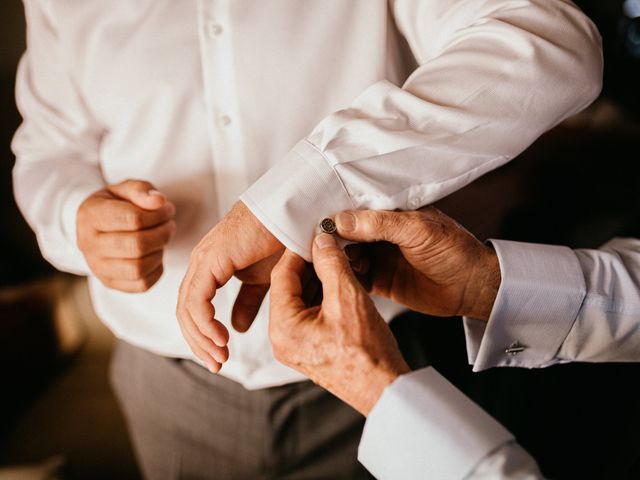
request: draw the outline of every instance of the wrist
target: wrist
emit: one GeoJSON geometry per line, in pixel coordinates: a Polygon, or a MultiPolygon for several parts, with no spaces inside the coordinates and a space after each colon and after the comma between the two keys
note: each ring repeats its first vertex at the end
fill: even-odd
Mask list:
{"type": "Polygon", "coordinates": [[[465,306],[462,310],[461,315],[484,321],[488,321],[501,283],[501,275],[499,261],[495,250],[489,246],[482,246],[470,274],[465,294],[465,306]]]}
{"type": "Polygon", "coordinates": [[[352,393],[349,398],[344,400],[363,415],[368,416],[370,412],[378,401],[386,388],[402,375],[410,372],[410,369],[403,359],[398,360],[392,365],[385,362],[381,362],[369,359],[367,368],[360,371],[358,377],[358,381],[352,382],[352,393]]]}

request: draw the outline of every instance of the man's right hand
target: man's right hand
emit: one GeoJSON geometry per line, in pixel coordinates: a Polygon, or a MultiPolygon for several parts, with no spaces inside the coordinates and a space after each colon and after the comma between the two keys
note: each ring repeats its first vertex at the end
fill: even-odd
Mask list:
{"type": "Polygon", "coordinates": [[[77,213],[77,243],[94,275],[107,287],[126,292],[144,292],[153,286],[161,276],[163,271],[163,250],[177,228],[174,220],[175,206],[149,182],[137,180],[127,180],[117,184],[108,186],[90,195],[80,206],[77,213]]]}

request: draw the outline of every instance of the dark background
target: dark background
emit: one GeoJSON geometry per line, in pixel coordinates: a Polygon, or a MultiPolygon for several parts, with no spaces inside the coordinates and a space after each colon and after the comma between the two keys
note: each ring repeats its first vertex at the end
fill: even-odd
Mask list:
{"type": "MultiPolygon", "coordinates": [[[[457,218],[481,238],[491,236],[515,240],[561,244],[577,248],[596,247],[613,236],[639,236],[640,224],[639,161],[640,125],[640,26],[622,15],[621,0],[586,0],[577,2],[597,24],[604,38],[605,60],[605,83],[602,97],[586,111],[548,133],[517,159],[440,203],[440,207],[457,218]]],[[[546,475],[552,478],[640,478],[640,404],[637,391],[640,368],[639,364],[566,365],[540,370],[498,369],[471,375],[467,362],[460,321],[419,318],[410,313],[393,324],[398,336],[427,346],[427,355],[414,358],[415,366],[428,361],[505,424],[537,459],[546,475]]],[[[16,0],[0,1],[0,240],[0,373],[4,379],[0,404],[0,444],[6,453],[0,456],[1,463],[38,461],[43,453],[12,445],[15,431],[37,402],[82,355],[63,356],[57,355],[55,337],[45,300],[35,295],[20,303],[5,301],[2,293],[59,275],[40,256],[33,234],[22,218],[12,197],[11,170],[14,160],[8,144],[20,120],[13,99],[15,69],[24,45],[24,21],[21,3],[16,0]]],[[[118,478],[135,478],[128,447],[119,452],[128,470],[119,471],[118,478]]],[[[105,466],[85,465],[84,473],[68,473],[68,478],[88,478],[86,471],[105,466]]],[[[110,478],[111,474],[92,472],[91,478],[110,478]]],[[[72,462],[82,465],[82,460],[66,452],[72,462]]],[[[51,445],[51,454],[60,451],[57,445],[51,445]]]]}

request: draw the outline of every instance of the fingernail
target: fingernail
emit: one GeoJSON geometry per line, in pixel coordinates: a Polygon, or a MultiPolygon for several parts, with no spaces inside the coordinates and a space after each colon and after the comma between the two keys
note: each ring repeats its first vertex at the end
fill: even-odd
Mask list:
{"type": "Polygon", "coordinates": [[[207,361],[206,364],[207,367],[210,372],[214,374],[217,374],[220,369],[220,364],[216,362],[216,363],[210,362],[212,361],[207,361]]]}
{"type": "Polygon", "coordinates": [[[153,196],[159,196],[163,198],[166,198],[166,196],[161,192],[157,190],[153,189],[148,191],[147,194],[153,196]]]}
{"type": "Polygon", "coordinates": [[[336,222],[339,230],[346,232],[350,232],[356,230],[356,216],[349,212],[340,212],[336,217],[336,222]]]}
{"type": "Polygon", "coordinates": [[[323,233],[316,236],[315,241],[317,248],[322,249],[332,247],[336,247],[337,245],[336,241],[333,235],[323,233]]]}

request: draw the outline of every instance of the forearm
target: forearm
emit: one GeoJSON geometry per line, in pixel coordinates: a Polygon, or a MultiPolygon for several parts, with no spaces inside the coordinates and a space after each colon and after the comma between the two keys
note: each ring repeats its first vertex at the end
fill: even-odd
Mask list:
{"type": "Polygon", "coordinates": [[[309,247],[319,219],[347,209],[414,209],[438,200],[513,158],[545,131],[591,102],[600,91],[602,62],[599,37],[592,24],[574,7],[562,1],[497,2],[430,2],[421,8],[414,2],[397,1],[394,5],[395,16],[399,27],[411,46],[420,65],[401,88],[385,80],[376,83],[360,95],[350,106],[327,117],[278,164],[253,185],[242,197],[249,209],[286,245],[309,260],[309,247]]]}

